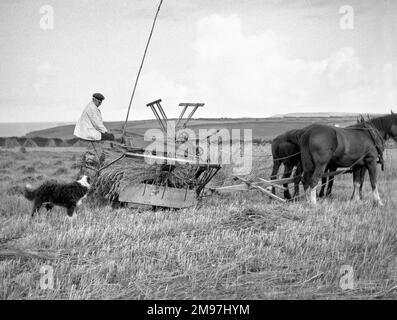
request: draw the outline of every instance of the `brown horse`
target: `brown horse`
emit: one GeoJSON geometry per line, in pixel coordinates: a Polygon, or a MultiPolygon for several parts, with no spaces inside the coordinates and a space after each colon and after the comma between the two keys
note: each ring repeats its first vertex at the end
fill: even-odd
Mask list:
{"type": "Polygon", "coordinates": [[[357,190],[359,186],[361,191],[364,180],[365,168],[368,170],[374,198],[379,205],[383,205],[378,192],[377,183],[377,159],[381,156],[384,149],[384,143],[387,139],[392,138],[397,142],[397,115],[393,113],[392,114],[372,119],[346,128],[332,127],[318,124],[313,125],[304,132],[300,140],[300,144],[303,173],[303,183],[306,196],[314,205],[316,202],[316,188],[319,180],[327,167],[327,166],[338,167],[351,167],[353,171],[354,189],[352,199],[358,199],[357,190]]]}
{"type": "MultiPolygon", "coordinates": [[[[319,195],[320,198],[324,197],[330,197],[332,192],[333,185],[335,178],[335,176],[331,176],[327,177],[323,177],[321,180],[321,189],[319,195]],[[325,193],[325,188],[327,185],[327,189],[325,193]]],[[[330,163],[325,171],[326,172],[333,172],[335,171],[339,168],[331,164],[330,163]]],[[[360,124],[364,124],[365,120],[363,116],[361,114],[360,116],[355,123],[360,124]]],[[[361,173],[363,178],[361,179],[364,179],[366,171],[365,167],[362,168],[363,172],[361,173]]],[[[362,186],[361,184],[360,191],[360,196],[362,199],[362,186]]],[[[368,119],[369,120],[370,120],[369,115],[367,115],[368,119]]]]}

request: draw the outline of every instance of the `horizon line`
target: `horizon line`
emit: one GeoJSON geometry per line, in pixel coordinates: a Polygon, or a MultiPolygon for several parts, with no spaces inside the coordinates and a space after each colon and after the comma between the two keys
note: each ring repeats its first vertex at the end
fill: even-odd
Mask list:
{"type": "MultiPolygon", "coordinates": [[[[363,113],[355,112],[332,112],[322,111],[320,112],[294,112],[282,114],[275,114],[271,116],[263,117],[203,117],[193,118],[190,120],[209,119],[219,120],[222,119],[260,119],[279,118],[285,116],[292,115],[319,114],[330,114],[353,115],[358,115],[363,113]]],[[[16,123],[20,124],[25,123],[51,123],[70,124],[75,123],[78,121],[52,120],[47,121],[0,121],[0,124],[5,124],[16,123]]],[[[157,120],[154,118],[147,118],[149,119],[129,120],[127,122],[142,121],[148,121],[157,120]]],[[[111,120],[107,121],[105,120],[106,123],[113,122],[123,122],[126,120],[111,120]]],[[[176,120],[179,118],[168,118],[168,120],[174,119],[176,120]]],[[[382,113],[367,113],[370,114],[384,114],[382,113]]]]}

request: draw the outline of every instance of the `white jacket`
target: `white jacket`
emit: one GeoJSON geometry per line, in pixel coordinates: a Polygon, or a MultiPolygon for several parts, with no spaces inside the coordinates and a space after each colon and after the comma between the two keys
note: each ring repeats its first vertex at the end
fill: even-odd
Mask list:
{"type": "Polygon", "coordinates": [[[75,126],[74,135],[82,139],[89,140],[101,140],[101,133],[107,132],[107,130],[103,123],[101,113],[98,107],[91,101],[85,108],[78,121],[75,126]]]}

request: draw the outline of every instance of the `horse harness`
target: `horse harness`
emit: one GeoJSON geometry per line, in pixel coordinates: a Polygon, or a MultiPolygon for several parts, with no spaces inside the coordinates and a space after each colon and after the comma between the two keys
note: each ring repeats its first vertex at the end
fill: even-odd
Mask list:
{"type": "Polygon", "coordinates": [[[375,146],[378,153],[378,159],[377,163],[381,164],[381,170],[384,171],[384,161],[383,154],[384,146],[384,142],[383,138],[378,130],[367,122],[364,122],[363,125],[368,131],[375,146]],[[375,136],[375,134],[378,138],[379,141],[379,138],[382,144],[383,145],[379,145],[375,136]]]}

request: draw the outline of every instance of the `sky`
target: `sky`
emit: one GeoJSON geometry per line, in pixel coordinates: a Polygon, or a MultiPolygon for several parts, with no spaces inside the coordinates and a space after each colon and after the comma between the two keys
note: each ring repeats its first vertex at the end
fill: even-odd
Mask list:
{"type": "MultiPolygon", "coordinates": [[[[387,0],[234,0],[164,0],[162,5],[131,109],[130,120],[152,119],[153,115],[146,104],[160,98],[168,117],[177,116],[180,111],[179,102],[202,102],[206,105],[197,111],[196,117],[267,117],[275,114],[295,112],[343,112],[384,113],[397,110],[397,47],[394,43],[397,24],[397,1],[387,0]]],[[[64,121],[71,122],[76,121],[94,92],[101,92],[106,97],[101,109],[105,121],[124,120],[137,73],[159,0],[67,0],[1,0],[0,5],[0,122],[64,121]],[[49,18],[48,8],[52,10],[52,27],[49,18]]]]}

